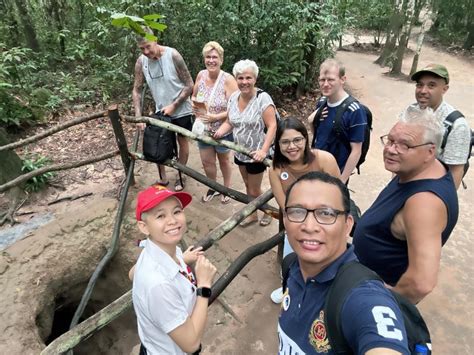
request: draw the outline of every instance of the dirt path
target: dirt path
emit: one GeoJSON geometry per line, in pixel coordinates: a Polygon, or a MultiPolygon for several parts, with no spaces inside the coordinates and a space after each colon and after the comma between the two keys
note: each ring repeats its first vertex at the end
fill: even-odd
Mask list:
{"type": "MultiPolygon", "coordinates": [[[[465,178],[468,187],[467,191],[461,188],[458,192],[460,213],[458,222],[450,239],[443,249],[439,281],[435,291],[420,303],[420,308],[431,330],[435,354],[474,354],[474,318],[473,305],[474,289],[472,277],[474,269],[473,260],[474,243],[472,238],[474,214],[472,208],[474,193],[474,169],[471,169],[465,178]]],[[[351,188],[355,191],[353,195],[363,210],[367,208],[390,177],[383,167],[382,160],[382,148],[378,141],[379,136],[387,133],[395,121],[398,113],[408,104],[415,101],[413,83],[383,75],[388,69],[383,69],[373,63],[375,55],[340,51],[337,56],[346,66],[348,73],[348,83],[362,101],[370,107],[375,117],[371,148],[368,161],[363,167],[362,174],[351,179],[351,188]]],[[[472,93],[474,89],[474,65],[462,59],[439,51],[430,46],[424,46],[419,67],[434,61],[445,64],[450,72],[450,88],[445,97],[447,101],[467,115],[471,127],[474,127],[474,106],[472,93]]],[[[409,72],[410,59],[405,59],[404,73],[409,72]]]]}

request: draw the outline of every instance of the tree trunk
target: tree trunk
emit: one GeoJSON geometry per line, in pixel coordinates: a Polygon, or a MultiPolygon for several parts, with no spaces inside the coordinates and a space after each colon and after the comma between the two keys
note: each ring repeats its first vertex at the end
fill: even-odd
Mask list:
{"type": "Polygon", "coordinates": [[[59,38],[59,48],[61,56],[65,55],[66,46],[65,42],[65,38],[61,33],[64,29],[62,21],[62,16],[63,10],[62,12],[61,4],[56,0],[50,0],[50,4],[47,8],[50,16],[54,23],[58,33],[61,34],[59,38]]]}
{"type": "Polygon", "coordinates": [[[22,25],[24,34],[26,41],[28,47],[35,52],[40,52],[40,47],[39,43],[37,39],[36,31],[33,25],[25,3],[20,0],[15,0],[15,4],[18,10],[19,14],[19,18],[22,25]]]}
{"type": "MultiPolygon", "coordinates": [[[[18,155],[12,150],[7,150],[3,151],[0,151],[0,185],[8,181],[12,180],[23,173],[21,171],[22,165],[22,161],[18,155]]],[[[9,143],[6,131],[0,127],[0,147],[9,143]]]]}
{"type": "Polygon", "coordinates": [[[415,53],[409,75],[410,77],[417,71],[417,67],[420,53],[422,48],[423,40],[424,42],[424,37],[428,28],[429,17],[426,11],[424,18],[422,20],[422,24],[420,30],[420,32],[417,39],[417,45],[415,51],[415,53]]]}
{"type": "Polygon", "coordinates": [[[401,14],[403,14],[402,21],[402,34],[399,41],[398,47],[396,51],[396,55],[395,60],[392,66],[391,73],[394,74],[401,74],[402,65],[405,52],[406,48],[406,44],[410,31],[411,26],[413,22],[413,0],[404,0],[403,2],[401,14]]]}
{"type": "Polygon", "coordinates": [[[385,66],[388,60],[394,53],[396,46],[396,41],[399,35],[403,23],[400,19],[401,12],[400,8],[400,4],[397,0],[394,5],[394,11],[390,19],[389,27],[388,27],[385,45],[384,46],[382,52],[375,62],[377,64],[383,67],[385,66]]]}
{"type": "MultiPolygon", "coordinates": [[[[1,185],[21,175],[22,161],[18,155],[12,150],[0,151],[0,185],[1,185]]],[[[8,211],[0,211],[0,225],[2,225],[8,220],[12,224],[16,223],[13,216],[21,199],[24,197],[24,190],[20,187],[17,186],[7,191],[7,197],[9,204],[8,211]]],[[[0,128],[0,146],[5,145],[9,143],[6,131],[2,128],[0,128]]]]}

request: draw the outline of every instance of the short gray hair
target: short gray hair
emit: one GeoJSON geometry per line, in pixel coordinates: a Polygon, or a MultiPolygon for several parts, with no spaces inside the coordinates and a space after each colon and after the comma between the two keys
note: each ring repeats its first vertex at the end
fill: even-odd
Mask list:
{"type": "Polygon", "coordinates": [[[246,60],[241,60],[236,63],[235,64],[233,68],[233,73],[234,77],[248,70],[251,70],[255,77],[256,78],[258,78],[259,69],[257,65],[254,60],[244,59],[246,60]]]}
{"type": "MultiPolygon", "coordinates": [[[[139,46],[142,43],[150,41],[151,42],[157,42],[155,41],[151,41],[149,40],[145,37],[141,35],[137,34],[136,35],[136,41],[139,46]]],[[[141,27],[144,31],[146,34],[153,35],[154,37],[154,33],[152,29],[147,26],[141,26],[141,27]]]]}
{"type": "Polygon", "coordinates": [[[438,153],[439,153],[445,129],[441,121],[437,119],[437,118],[432,109],[428,107],[423,109],[413,105],[411,105],[400,115],[399,120],[400,122],[410,124],[417,125],[422,127],[424,132],[424,140],[427,142],[432,142],[436,147],[438,153]]]}

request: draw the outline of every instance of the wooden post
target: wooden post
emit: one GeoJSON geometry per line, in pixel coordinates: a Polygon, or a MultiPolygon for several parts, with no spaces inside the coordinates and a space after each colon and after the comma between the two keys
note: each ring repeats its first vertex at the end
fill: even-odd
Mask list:
{"type": "MultiPolygon", "coordinates": [[[[116,103],[108,108],[108,115],[110,119],[113,129],[115,137],[120,153],[122,161],[124,168],[126,177],[130,168],[131,160],[129,153],[125,136],[120,120],[120,117],[116,103]]],[[[134,185],[134,177],[132,176],[131,184],[134,185]]]]}

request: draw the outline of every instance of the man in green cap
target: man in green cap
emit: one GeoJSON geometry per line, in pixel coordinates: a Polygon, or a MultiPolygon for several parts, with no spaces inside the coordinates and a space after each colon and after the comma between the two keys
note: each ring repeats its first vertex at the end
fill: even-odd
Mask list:
{"type": "Polygon", "coordinates": [[[411,75],[411,79],[416,82],[415,96],[418,103],[412,105],[423,109],[429,107],[434,111],[435,117],[443,123],[445,130],[449,133],[445,142],[441,145],[441,149],[437,158],[447,165],[452,174],[457,189],[461,183],[464,171],[464,166],[469,156],[470,152],[471,131],[467,121],[459,112],[459,117],[452,122],[447,117],[455,111],[455,108],[443,100],[443,96],[449,88],[449,73],[445,66],[438,64],[430,64],[411,75]]]}

